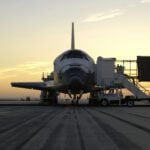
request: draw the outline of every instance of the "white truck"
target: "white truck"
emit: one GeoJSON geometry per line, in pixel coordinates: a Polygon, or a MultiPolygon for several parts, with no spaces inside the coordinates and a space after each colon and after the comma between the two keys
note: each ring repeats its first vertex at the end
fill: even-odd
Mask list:
{"type": "Polygon", "coordinates": [[[99,92],[97,92],[93,93],[89,99],[89,103],[92,104],[100,104],[102,106],[106,106],[114,104],[120,105],[124,105],[133,106],[134,104],[135,97],[132,95],[128,95],[124,96],[121,89],[115,88],[111,88],[108,90],[102,90],[99,92]]]}

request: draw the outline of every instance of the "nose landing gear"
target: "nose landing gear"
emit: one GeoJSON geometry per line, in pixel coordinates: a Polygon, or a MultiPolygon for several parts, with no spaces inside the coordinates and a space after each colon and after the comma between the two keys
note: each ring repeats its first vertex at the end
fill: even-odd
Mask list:
{"type": "Polygon", "coordinates": [[[73,105],[75,105],[73,104],[78,105],[79,101],[78,96],[75,94],[74,93],[72,100],[71,99],[71,104],[73,105]]]}
{"type": "Polygon", "coordinates": [[[74,94],[72,100],[71,99],[71,104],[74,105],[74,104],[77,105],[79,104],[79,100],[80,100],[82,96],[82,92],[81,91],[80,95],[74,94]]]}

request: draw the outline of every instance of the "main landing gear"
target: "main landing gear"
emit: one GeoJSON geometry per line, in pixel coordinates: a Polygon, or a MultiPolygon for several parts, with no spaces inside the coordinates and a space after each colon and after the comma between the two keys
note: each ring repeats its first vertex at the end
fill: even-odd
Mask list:
{"type": "Polygon", "coordinates": [[[57,105],[58,103],[58,97],[57,99],[58,95],[55,91],[42,91],[41,94],[40,98],[41,96],[41,103],[45,105],[57,105]]]}

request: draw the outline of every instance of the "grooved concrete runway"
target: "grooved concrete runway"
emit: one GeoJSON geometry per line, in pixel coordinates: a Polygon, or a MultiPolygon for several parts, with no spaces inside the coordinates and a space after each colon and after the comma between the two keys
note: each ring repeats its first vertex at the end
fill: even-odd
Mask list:
{"type": "Polygon", "coordinates": [[[131,108],[125,107],[95,107],[59,106],[55,107],[47,106],[0,106],[0,150],[101,150],[99,149],[106,150],[150,150],[150,107],[135,107],[131,108]]]}

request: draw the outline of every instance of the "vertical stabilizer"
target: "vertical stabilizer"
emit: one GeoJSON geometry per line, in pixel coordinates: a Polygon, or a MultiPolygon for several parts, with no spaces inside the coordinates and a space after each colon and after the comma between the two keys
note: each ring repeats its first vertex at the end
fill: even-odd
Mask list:
{"type": "Polygon", "coordinates": [[[72,21],[72,26],[71,39],[71,50],[74,50],[75,48],[75,44],[74,31],[74,23],[72,21]]]}

